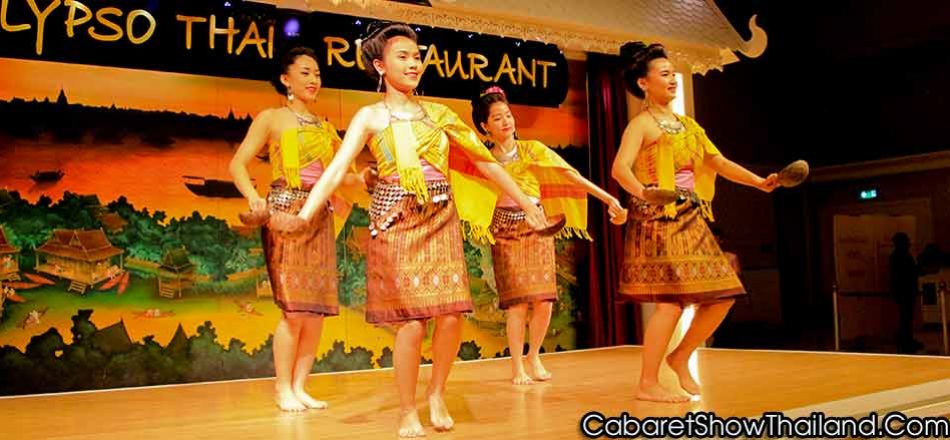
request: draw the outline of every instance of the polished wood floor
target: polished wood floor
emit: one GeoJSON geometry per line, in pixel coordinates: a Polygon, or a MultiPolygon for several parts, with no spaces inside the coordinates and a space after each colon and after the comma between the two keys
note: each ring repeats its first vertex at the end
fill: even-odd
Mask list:
{"type": "MultiPolygon", "coordinates": [[[[950,361],[950,357],[919,357],[825,353],[703,349],[698,354],[698,370],[703,389],[702,400],[676,406],[635,401],[633,391],[639,372],[640,348],[631,346],[544,355],[545,365],[556,375],[551,383],[517,387],[510,384],[508,359],[458,363],[450,379],[447,401],[458,426],[450,433],[435,433],[428,424],[427,407],[420,406],[429,439],[503,438],[507,439],[582,438],[578,429],[580,417],[592,409],[611,416],[627,412],[634,416],[678,416],[690,411],[712,411],[721,416],[757,416],[766,411],[825,409],[845,415],[859,414],[879,396],[879,409],[913,405],[914,399],[950,403],[950,361]],[[899,393],[906,402],[894,400],[899,393]]],[[[272,403],[272,380],[266,379],[53,395],[0,398],[0,439],[41,438],[102,439],[110,438],[201,439],[394,439],[397,404],[391,370],[313,376],[307,389],[330,402],[329,410],[284,415],[272,403]]],[[[419,391],[420,402],[429,371],[423,368],[419,391]]],[[[672,372],[665,371],[664,381],[673,384],[672,372]]]]}

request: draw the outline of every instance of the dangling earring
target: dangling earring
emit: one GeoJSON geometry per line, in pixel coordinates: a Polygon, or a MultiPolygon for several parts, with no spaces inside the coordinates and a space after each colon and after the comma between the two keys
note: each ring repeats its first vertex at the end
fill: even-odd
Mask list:
{"type": "Polygon", "coordinates": [[[647,89],[643,89],[644,97],[641,106],[641,111],[645,109],[648,110],[649,108],[649,97],[647,89]]]}
{"type": "Polygon", "coordinates": [[[288,87],[287,90],[287,97],[288,103],[292,103],[294,99],[294,94],[292,90],[288,87]]]}
{"type": "Polygon", "coordinates": [[[384,74],[382,73],[379,74],[379,79],[377,88],[377,92],[381,92],[383,88],[384,79],[383,78],[384,74]]]}

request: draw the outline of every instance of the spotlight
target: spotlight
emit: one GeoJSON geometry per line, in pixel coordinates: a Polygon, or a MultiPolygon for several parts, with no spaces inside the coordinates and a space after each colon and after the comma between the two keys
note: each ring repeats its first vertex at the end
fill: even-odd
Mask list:
{"type": "Polygon", "coordinates": [[[285,36],[290,37],[299,37],[300,33],[301,24],[297,18],[291,17],[285,22],[283,29],[285,36]]]}

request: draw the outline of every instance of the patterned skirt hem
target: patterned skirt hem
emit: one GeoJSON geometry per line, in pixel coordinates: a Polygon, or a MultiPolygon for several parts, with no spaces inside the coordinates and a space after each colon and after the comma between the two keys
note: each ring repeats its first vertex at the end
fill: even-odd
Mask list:
{"type": "Polygon", "coordinates": [[[508,298],[500,302],[499,307],[501,309],[506,309],[518,304],[537,302],[556,302],[558,298],[556,293],[540,293],[538,294],[531,294],[512,298],[508,298]]]}
{"type": "Polygon", "coordinates": [[[473,311],[473,303],[470,301],[462,301],[454,303],[420,308],[389,309],[391,310],[366,310],[366,321],[372,324],[389,323],[395,323],[413,320],[423,320],[443,315],[459,313],[468,313],[473,311]]]}
{"type": "Polygon", "coordinates": [[[640,303],[666,303],[693,304],[700,304],[714,302],[744,296],[746,293],[743,287],[723,290],[688,294],[678,293],[629,293],[621,290],[618,295],[621,300],[630,301],[640,303]]]}
{"type": "Polygon", "coordinates": [[[297,303],[292,302],[288,304],[278,300],[275,297],[275,303],[285,314],[309,314],[325,316],[335,316],[339,315],[339,307],[335,306],[319,304],[297,303]]]}

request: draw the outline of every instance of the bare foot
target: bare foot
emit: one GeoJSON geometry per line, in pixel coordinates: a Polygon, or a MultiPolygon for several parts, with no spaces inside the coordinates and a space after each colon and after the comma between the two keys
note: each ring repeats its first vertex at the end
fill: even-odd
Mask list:
{"type": "Polygon", "coordinates": [[[688,356],[683,356],[674,351],[667,356],[666,362],[678,377],[681,388],[691,395],[700,395],[700,386],[694,379],[692,376],[688,366],[689,358],[688,356]]]}
{"type": "Polygon", "coordinates": [[[665,388],[658,384],[648,385],[643,385],[641,384],[637,392],[636,399],[647,401],[665,403],[683,403],[689,401],[689,397],[684,395],[670,392],[665,388]]]}
{"type": "Polygon", "coordinates": [[[515,385],[530,385],[534,383],[530,376],[527,375],[524,371],[520,371],[515,373],[512,379],[512,383],[515,385]]]}
{"type": "Polygon", "coordinates": [[[530,376],[525,371],[525,369],[523,357],[519,356],[512,356],[512,383],[515,385],[530,385],[534,383],[530,376]]]}
{"type": "Polygon", "coordinates": [[[546,370],[540,360],[540,356],[528,356],[528,362],[533,373],[533,379],[540,381],[547,381],[552,378],[552,374],[546,370]]]}
{"type": "Polygon", "coordinates": [[[275,400],[277,405],[282,411],[291,412],[301,412],[306,410],[307,408],[296,396],[292,391],[286,390],[288,391],[279,391],[276,393],[275,400]]]}
{"type": "Polygon", "coordinates": [[[401,418],[399,426],[398,434],[400,438],[414,438],[425,437],[425,432],[420,421],[416,409],[410,410],[412,411],[404,412],[401,418]]]}
{"type": "Polygon", "coordinates": [[[451,430],[454,425],[454,421],[449,414],[447,407],[441,395],[435,394],[429,395],[430,416],[430,420],[437,431],[444,431],[451,430]]]}
{"type": "Polygon", "coordinates": [[[308,394],[305,390],[301,389],[302,390],[295,390],[294,393],[297,399],[301,403],[306,407],[310,409],[326,409],[328,406],[327,402],[314,399],[313,397],[308,394]]]}

